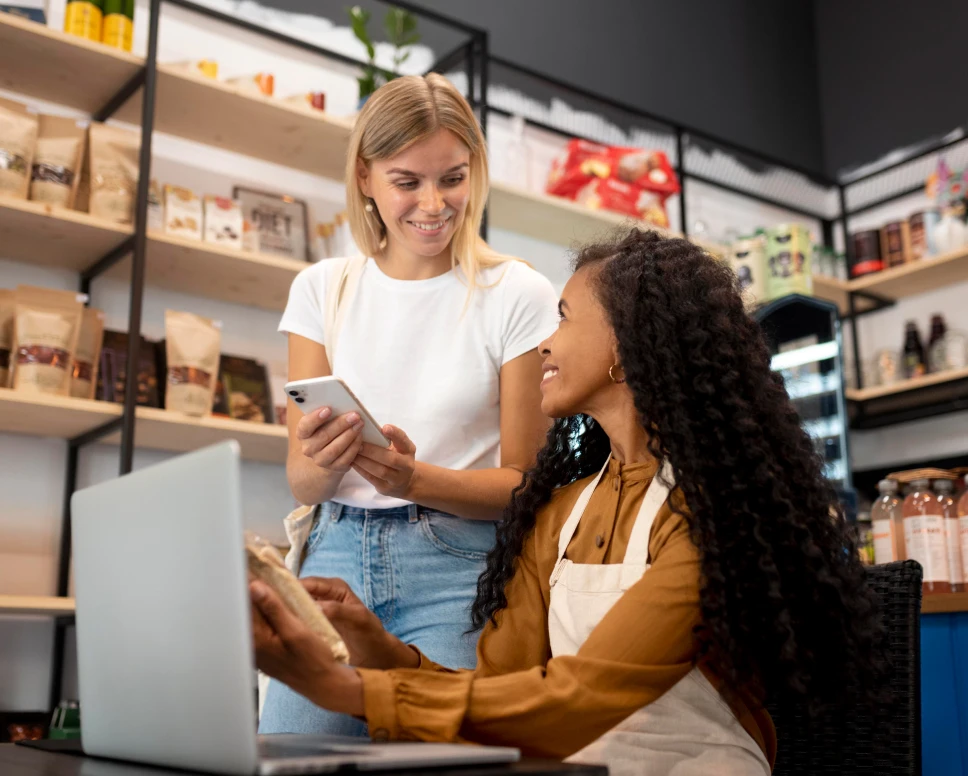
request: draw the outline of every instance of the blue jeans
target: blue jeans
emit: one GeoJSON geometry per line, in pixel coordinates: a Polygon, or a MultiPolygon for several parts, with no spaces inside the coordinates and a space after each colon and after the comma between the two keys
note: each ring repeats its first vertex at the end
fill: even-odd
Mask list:
{"type": "MultiPolygon", "coordinates": [[[[470,625],[469,608],[475,596],[478,577],[484,569],[486,553],[495,543],[495,523],[487,521],[466,520],[414,505],[384,510],[366,510],[329,502],[321,506],[320,516],[310,536],[300,576],[338,577],[346,581],[356,595],[381,619],[385,629],[405,642],[417,646],[428,658],[450,668],[473,668],[476,664],[477,634],[467,634],[470,625]]],[[[354,718],[324,710],[276,680],[270,681],[260,721],[259,733],[291,733],[366,736],[366,724],[354,718]]]]}

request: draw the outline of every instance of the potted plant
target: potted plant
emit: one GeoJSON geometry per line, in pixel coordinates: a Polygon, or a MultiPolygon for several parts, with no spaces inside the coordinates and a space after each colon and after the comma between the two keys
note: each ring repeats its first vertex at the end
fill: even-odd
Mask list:
{"type": "Polygon", "coordinates": [[[367,54],[367,62],[363,67],[363,74],[358,77],[359,91],[359,108],[363,105],[372,93],[383,84],[398,77],[400,67],[409,59],[411,46],[419,42],[420,36],[417,30],[417,18],[408,11],[392,6],[388,9],[384,18],[384,24],[387,40],[394,48],[392,66],[390,71],[377,66],[375,45],[369,34],[368,26],[371,16],[370,12],[358,6],[353,6],[348,11],[354,36],[364,44],[367,54]]]}

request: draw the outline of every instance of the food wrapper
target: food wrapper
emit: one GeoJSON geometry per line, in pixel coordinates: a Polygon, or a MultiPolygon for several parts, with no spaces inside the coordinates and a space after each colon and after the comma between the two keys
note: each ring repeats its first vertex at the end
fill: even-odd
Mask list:
{"type": "Polygon", "coordinates": [[[329,647],[336,661],[345,664],[349,663],[349,652],[342,638],[319,608],[312,597],[299,581],[285,566],[283,557],[273,545],[252,532],[245,532],[245,546],[248,568],[250,576],[260,580],[272,588],[290,610],[294,614],[312,631],[321,637],[329,647]]]}

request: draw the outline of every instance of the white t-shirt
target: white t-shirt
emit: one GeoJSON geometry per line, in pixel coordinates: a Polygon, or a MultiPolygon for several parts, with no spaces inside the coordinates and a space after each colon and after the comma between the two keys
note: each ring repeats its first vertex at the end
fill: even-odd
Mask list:
{"type": "MultiPolygon", "coordinates": [[[[468,290],[455,270],[427,280],[407,281],[387,277],[372,258],[368,260],[340,331],[333,373],[343,379],[378,423],[399,426],[417,446],[417,460],[457,471],[499,467],[500,441],[499,375],[502,365],[537,347],[557,326],[557,297],[549,280],[522,262],[512,261],[481,271],[478,285],[467,304],[468,290]]],[[[324,260],[302,271],[293,282],[279,331],[299,335],[324,345],[326,283],[333,282],[332,263],[324,260]]],[[[333,500],[350,506],[377,509],[401,506],[407,502],[381,495],[354,471],[346,473],[333,500]]]]}

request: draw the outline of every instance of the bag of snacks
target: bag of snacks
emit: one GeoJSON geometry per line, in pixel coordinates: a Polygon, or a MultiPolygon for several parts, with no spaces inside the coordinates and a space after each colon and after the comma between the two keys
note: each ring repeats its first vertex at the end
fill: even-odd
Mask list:
{"type": "Polygon", "coordinates": [[[575,201],[592,209],[600,209],[616,212],[647,221],[661,228],[668,228],[669,222],[662,200],[657,194],[645,190],[638,186],[612,178],[599,179],[595,178],[579,191],[575,201]]]}
{"type": "Polygon", "coordinates": [[[219,367],[221,336],[219,323],[190,313],[165,310],[166,338],[165,348],[166,364],[165,408],[194,416],[205,416],[211,414],[219,367]]]}
{"type": "Polygon", "coordinates": [[[102,311],[84,307],[71,381],[70,395],[77,398],[93,399],[95,395],[97,374],[104,333],[104,315],[102,311]]]}
{"type": "MultiPolygon", "coordinates": [[[[105,331],[96,376],[97,387],[95,397],[100,400],[118,403],[123,403],[127,376],[127,355],[129,338],[127,332],[105,331]]],[[[137,383],[136,404],[140,406],[160,407],[158,372],[156,353],[156,344],[139,335],[139,346],[135,379],[137,383]]]]}
{"type": "Polygon", "coordinates": [[[190,189],[171,185],[164,185],[164,229],[166,234],[187,239],[202,240],[203,209],[201,200],[190,189]]]}
{"type": "Polygon", "coordinates": [[[69,394],[75,354],[82,320],[84,296],[74,293],[19,285],[16,291],[12,344],[11,385],[14,389],[41,392],[65,396],[69,394]]]}
{"type": "Polygon", "coordinates": [[[28,111],[25,105],[0,98],[0,197],[26,199],[28,194],[31,167],[38,134],[38,117],[28,111]]]}
{"type": "Polygon", "coordinates": [[[266,365],[252,359],[222,354],[221,358],[213,413],[235,419],[263,423],[274,423],[271,401],[271,393],[266,365]]]}
{"type": "Polygon", "coordinates": [[[15,291],[0,288],[0,388],[5,388],[9,386],[9,370],[13,331],[13,323],[15,307],[15,291]]]}
{"type": "Polygon", "coordinates": [[[91,215],[118,223],[131,223],[133,219],[138,178],[140,138],[138,133],[103,124],[95,123],[90,126],[89,158],[90,180],[89,211],[91,215]]]}
{"type": "Polygon", "coordinates": [[[73,208],[81,175],[86,129],[75,120],[56,116],[40,115],[39,121],[38,139],[32,165],[30,189],[30,199],[60,207],[73,208]]]}
{"type": "Polygon", "coordinates": [[[209,195],[205,195],[204,200],[204,240],[237,249],[242,249],[243,218],[240,203],[236,200],[209,195]]]}

